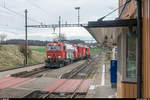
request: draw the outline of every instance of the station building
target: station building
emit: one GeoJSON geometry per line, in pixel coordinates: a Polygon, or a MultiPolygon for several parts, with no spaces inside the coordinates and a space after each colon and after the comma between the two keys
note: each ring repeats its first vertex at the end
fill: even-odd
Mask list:
{"type": "Polygon", "coordinates": [[[114,20],[103,21],[102,19],[98,19],[97,21],[92,21],[87,24],[89,25],[85,27],[91,34],[100,44],[110,46],[111,43],[113,46],[117,46],[118,50],[117,59],[118,63],[117,70],[117,97],[120,98],[150,98],[150,46],[150,0],[119,0],[118,8],[119,6],[118,18],[114,20]]]}

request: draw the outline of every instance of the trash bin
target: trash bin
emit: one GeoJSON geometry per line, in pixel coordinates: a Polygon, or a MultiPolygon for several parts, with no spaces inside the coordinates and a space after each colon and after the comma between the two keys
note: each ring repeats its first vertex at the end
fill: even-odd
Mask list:
{"type": "Polygon", "coordinates": [[[111,80],[111,88],[117,88],[117,60],[111,60],[110,72],[111,80]]]}

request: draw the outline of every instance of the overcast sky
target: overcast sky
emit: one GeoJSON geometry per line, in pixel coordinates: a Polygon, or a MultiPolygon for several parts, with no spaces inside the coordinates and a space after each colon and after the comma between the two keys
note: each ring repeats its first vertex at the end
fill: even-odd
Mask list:
{"type": "MultiPolygon", "coordinates": [[[[100,18],[107,14],[118,7],[118,0],[0,0],[0,33],[4,33],[8,35],[7,39],[24,39],[24,18],[22,15],[24,15],[24,10],[28,8],[28,16],[32,19],[37,21],[28,20],[28,24],[30,25],[34,25],[39,24],[42,22],[44,24],[57,24],[59,16],[61,16],[62,20],[61,18],[62,23],[66,23],[65,22],[74,24],[77,23],[77,10],[74,9],[74,7],[78,7],[78,5],[81,9],[80,10],[80,23],[88,23],[88,21],[95,21],[100,18]],[[20,14],[22,14],[20,15],[16,15],[16,14],[8,10],[8,9],[12,10],[20,14]]],[[[91,35],[83,28],[62,28],[61,31],[67,38],[68,39],[74,39],[91,40],[93,39],[91,35]]],[[[56,37],[57,34],[51,34],[53,33],[53,29],[45,29],[29,28],[28,37],[28,39],[37,40],[50,40],[56,37]]],[[[107,17],[108,20],[116,18],[118,14],[118,10],[116,12],[107,17]]],[[[55,33],[58,33],[58,29],[56,29],[55,33]]]]}

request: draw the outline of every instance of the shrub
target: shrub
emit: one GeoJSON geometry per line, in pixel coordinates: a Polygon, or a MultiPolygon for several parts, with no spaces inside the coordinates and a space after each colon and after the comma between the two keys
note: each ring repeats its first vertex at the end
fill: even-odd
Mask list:
{"type": "MultiPolygon", "coordinates": [[[[26,47],[25,43],[21,43],[20,45],[19,43],[19,50],[24,56],[25,58],[26,54],[26,49],[25,45],[26,47]]],[[[32,50],[29,48],[27,48],[27,56],[30,57],[32,56],[32,50]]]]}

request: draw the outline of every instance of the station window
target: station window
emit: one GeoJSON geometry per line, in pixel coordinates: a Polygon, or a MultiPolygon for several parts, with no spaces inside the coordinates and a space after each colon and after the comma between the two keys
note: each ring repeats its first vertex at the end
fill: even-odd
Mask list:
{"type": "Polygon", "coordinates": [[[122,33],[118,38],[118,46],[117,44],[118,48],[118,71],[120,75],[122,81],[127,82],[136,82],[136,77],[137,61],[137,40],[136,31],[135,33],[136,28],[132,29],[132,33],[131,31],[130,33],[128,28],[124,28],[123,30],[122,28],[122,33]]]}
{"type": "Polygon", "coordinates": [[[136,78],[136,53],[137,55],[136,50],[136,34],[134,33],[132,34],[127,34],[126,39],[126,74],[127,78],[136,78]]]}

